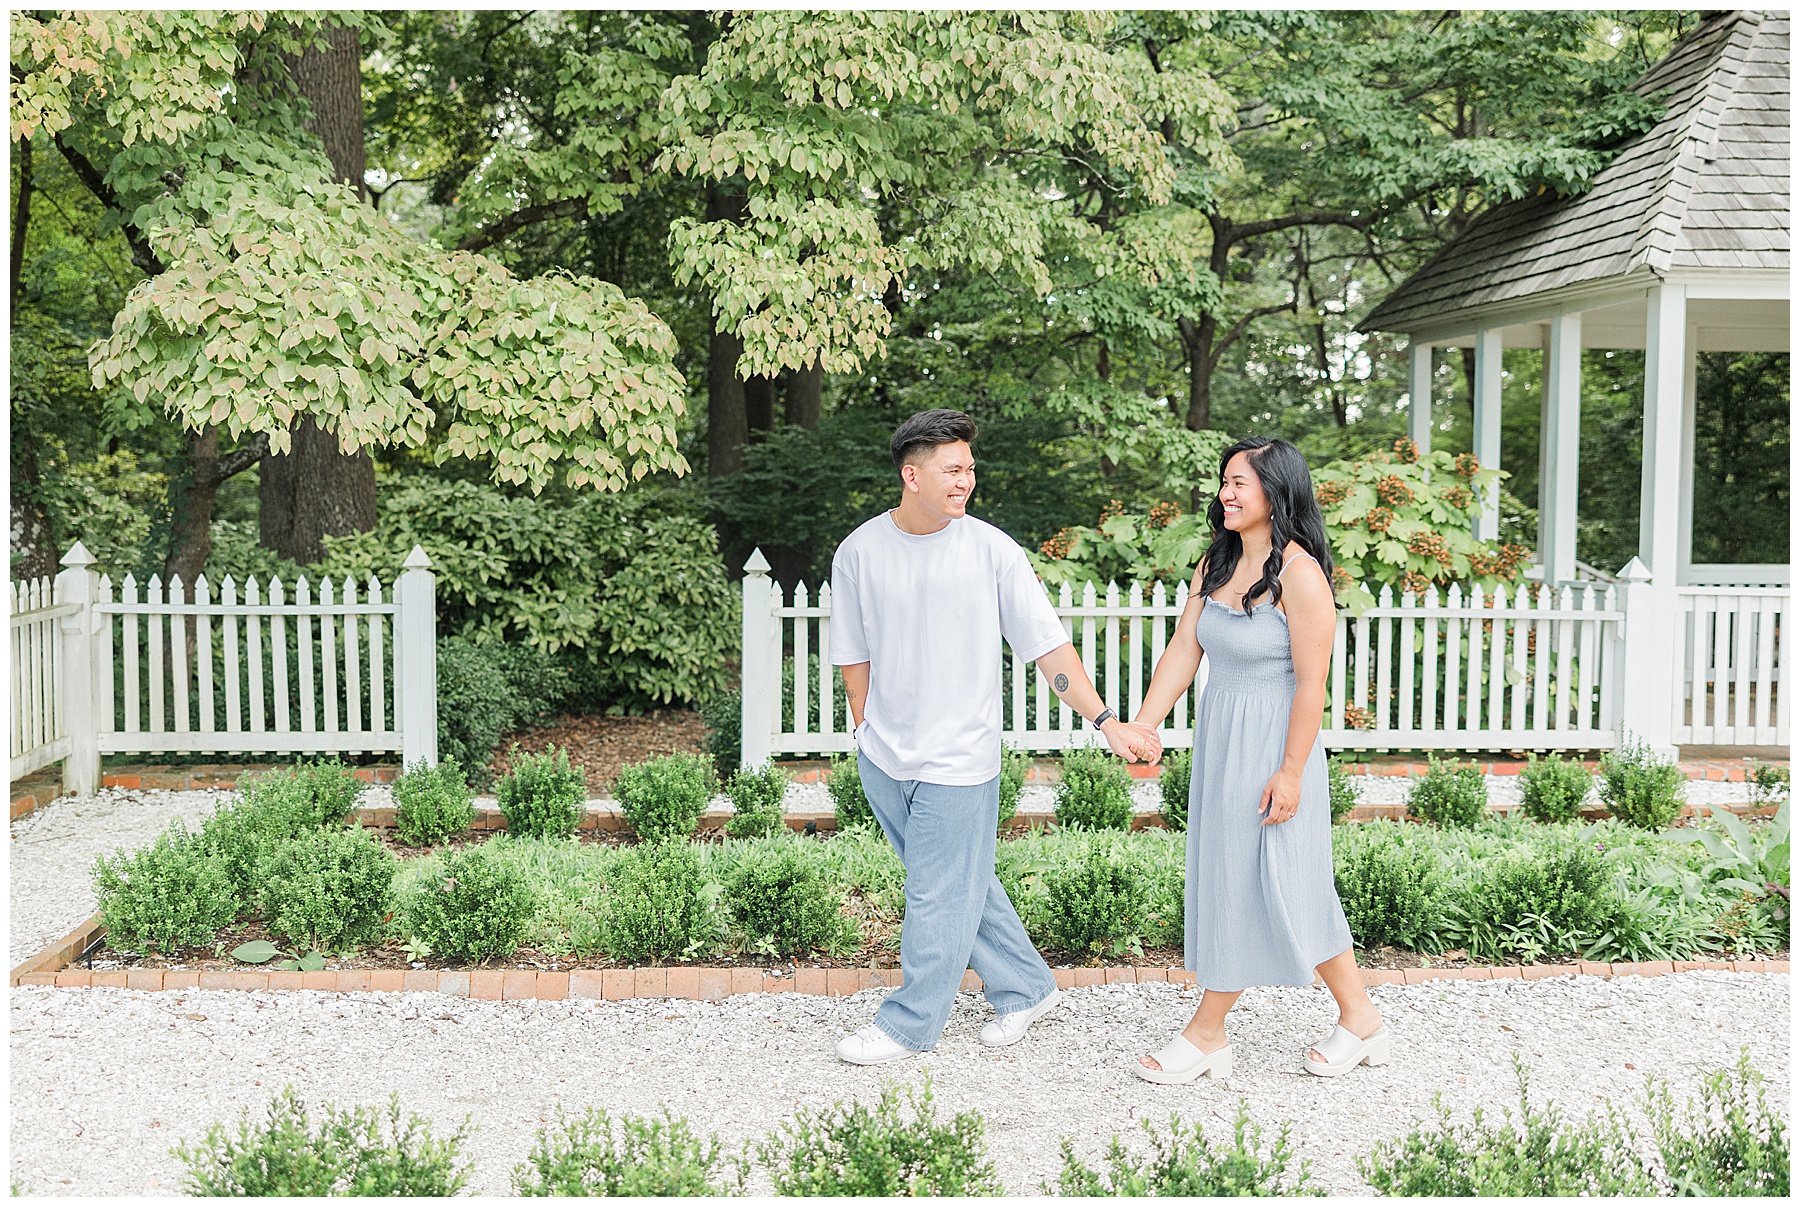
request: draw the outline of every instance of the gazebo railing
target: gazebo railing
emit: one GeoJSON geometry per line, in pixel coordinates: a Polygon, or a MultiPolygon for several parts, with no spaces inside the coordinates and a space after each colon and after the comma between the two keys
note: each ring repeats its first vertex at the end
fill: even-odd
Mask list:
{"type": "Polygon", "coordinates": [[[1691,587],[1678,590],[1677,641],[1682,654],[1674,732],[1677,744],[1785,746],[1789,739],[1789,707],[1785,684],[1783,628],[1789,593],[1786,587],[1691,587]]]}

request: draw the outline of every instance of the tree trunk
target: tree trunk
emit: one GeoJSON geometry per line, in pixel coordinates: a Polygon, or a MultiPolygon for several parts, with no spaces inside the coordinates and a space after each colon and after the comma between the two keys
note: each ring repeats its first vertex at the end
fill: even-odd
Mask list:
{"type": "Polygon", "coordinates": [[[1467,399],[1471,420],[1474,414],[1474,402],[1476,390],[1476,352],[1473,346],[1460,349],[1466,387],[1467,399]]]}
{"type": "Polygon", "coordinates": [[[50,518],[42,503],[42,487],[34,435],[14,410],[11,439],[11,548],[18,560],[9,568],[16,579],[30,579],[58,573],[59,555],[50,518]]]}
{"type": "Polygon", "coordinates": [[[785,421],[810,431],[817,429],[822,415],[822,398],[823,370],[816,360],[810,367],[794,371],[789,377],[786,394],[785,421]]]}
{"type": "MultiPolygon", "coordinates": [[[[710,477],[722,477],[740,471],[744,464],[742,448],[748,438],[744,382],[737,375],[736,367],[743,350],[742,340],[736,335],[719,329],[716,316],[712,320],[709,344],[708,373],[708,473],[710,477]]],[[[705,217],[708,222],[740,219],[744,209],[745,196],[727,193],[711,183],[707,188],[705,217]]]]}
{"type": "MultiPolygon", "coordinates": [[[[373,530],[376,522],[376,489],[373,457],[367,448],[341,454],[335,436],[323,431],[308,417],[292,427],[291,453],[264,457],[259,488],[259,541],[264,547],[306,565],[324,557],[323,536],[373,530]]],[[[337,180],[351,185],[367,198],[359,31],[349,27],[332,25],[326,33],[327,47],[285,57],[292,79],[313,110],[305,128],[321,139],[337,180]]]]}
{"type": "Polygon", "coordinates": [[[1188,428],[1195,431],[1207,430],[1211,427],[1210,406],[1210,389],[1213,364],[1212,351],[1217,329],[1217,318],[1209,312],[1202,315],[1197,323],[1187,319],[1178,320],[1189,365],[1189,380],[1188,403],[1185,421],[1188,428]]]}
{"type": "Polygon", "coordinates": [[[191,593],[191,585],[203,571],[210,553],[210,522],[220,477],[218,463],[218,429],[209,424],[198,433],[190,433],[190,448],[187,472],[170,488],[171,522],[169,542],[162,573],[165,585],[178,576],[191,593]]]}
{"type": "Polygon", "coordinates": [[[769,377],[753,375],[744,379],[743,390],[746,430],[751,433],[766,432],[774,427],[774,405],[775,381],[769,377]]]}
{"type": "Polygon", "coordinates": [[[15,312],[21,301],[23,289],[22,276],[32,195],[34,185],[33,176],[32,149],[30,140],[22,138],[18,144],[19,187],[11,249],[11,297],[15,312]]]}

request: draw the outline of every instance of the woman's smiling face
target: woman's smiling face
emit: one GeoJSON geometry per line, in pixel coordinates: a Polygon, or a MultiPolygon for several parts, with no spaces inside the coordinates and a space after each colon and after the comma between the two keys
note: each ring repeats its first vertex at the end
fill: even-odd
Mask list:
{"type": "Polygon", "coordinates": [[[1224,526],[1229,530],[1240,533],[1261,523],[1266,523],[1270,516],[1270,508],[1261,482],[1251,465],[1250,453],[1246,451],[1235,454],[1227,464],[1223,475],[1219,497],[1224,513],[1224,526]]]}

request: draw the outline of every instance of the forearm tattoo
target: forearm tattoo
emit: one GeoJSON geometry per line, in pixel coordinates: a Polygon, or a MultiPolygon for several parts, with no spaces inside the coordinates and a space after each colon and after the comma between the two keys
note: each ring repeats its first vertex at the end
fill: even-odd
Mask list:
{"type": "Polygon", "coordinates": [[[1069,681],[1068,676],[1064,673],[1057,673],[1053,680],[1053,686],[1055,690],[1059,695],[1066,692],[1069,686],[1069,681]]]}

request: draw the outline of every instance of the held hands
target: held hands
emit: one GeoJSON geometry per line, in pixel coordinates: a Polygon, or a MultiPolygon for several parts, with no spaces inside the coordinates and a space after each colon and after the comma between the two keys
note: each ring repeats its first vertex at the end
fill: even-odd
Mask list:
{"type": "Polygon", "coordinates": [[[1258,808],[1259,813],[1265,814],[1263,825],[1280,824],[1292,818],[1297,810],[1300,796],[1301,772],[1281,769],[1268,781],[1262,793],[1258,808]]]}
{"type": "Polygon", "coordinates": [[[1113,752],[1126,761],[1154,764],[1160,759],[1162,744],[1155,731],[1139,725],[1110,720],[1103,726],[1103,731],[1113,752]]]}

